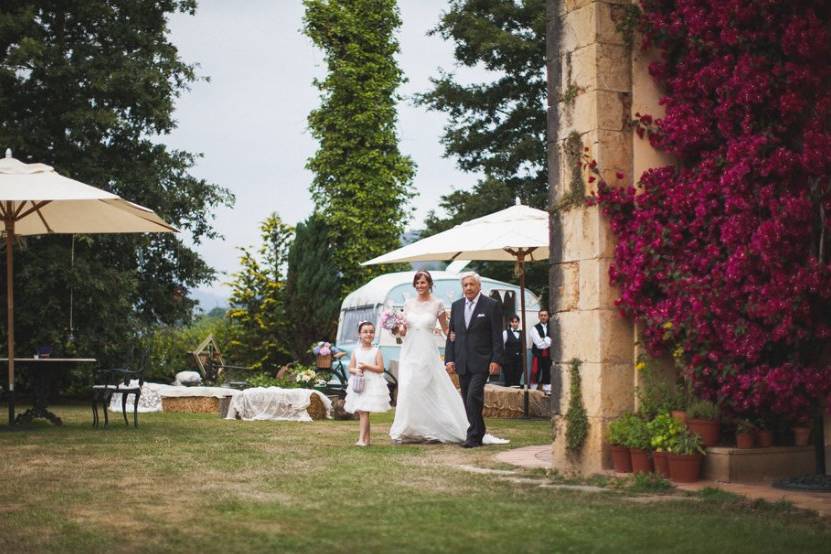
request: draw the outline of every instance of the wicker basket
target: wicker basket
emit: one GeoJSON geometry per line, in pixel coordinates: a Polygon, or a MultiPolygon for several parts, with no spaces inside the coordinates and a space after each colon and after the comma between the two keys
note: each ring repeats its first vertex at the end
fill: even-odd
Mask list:
{"type": "Polygon", "coordinates": [[[322,369],[330,369],[332,365],[332,358],[331,354],[329,355],[316,355],[316,367],[322,369]]]}

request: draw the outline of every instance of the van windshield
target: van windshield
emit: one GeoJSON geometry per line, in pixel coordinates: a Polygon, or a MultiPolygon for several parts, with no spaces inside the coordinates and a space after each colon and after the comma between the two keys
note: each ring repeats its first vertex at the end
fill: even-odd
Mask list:
{"type": "Polygon", "coordinates": [[[378,306],[358,306],[360,307],[351,308],[343,311],[343,318],[340,329],[340,335],[337,341],[338,343],[357,342],[358,338],[358,326],[361,321],[369,321],[376,325],[379,314],[379,310],[378,306]]]}

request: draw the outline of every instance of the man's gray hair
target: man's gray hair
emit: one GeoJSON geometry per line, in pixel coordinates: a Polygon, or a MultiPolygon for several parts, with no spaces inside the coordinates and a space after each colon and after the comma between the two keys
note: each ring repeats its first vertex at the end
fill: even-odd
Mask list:
{"type": "Polygon", "coordinates": [[[472,278],[481,286],[482,282],[479,274],[473,271],[469,271],[464,273],[460,275],[460,282],[463,283],[465,279],[472,278]]]}

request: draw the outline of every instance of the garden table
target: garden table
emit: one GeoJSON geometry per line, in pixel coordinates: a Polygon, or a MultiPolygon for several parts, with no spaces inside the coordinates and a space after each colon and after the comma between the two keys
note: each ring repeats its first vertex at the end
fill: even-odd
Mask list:
{"type": "MultiPolygon", "coordinates": [[[[94,363],[98,360],[91,358],[63,358],[41,357],[39,358],[14,358],[15,364],[28,370],[33,371],[32,378],[34,398],[33,407],[15,418],[14,424],[22,424],[29,423],[35,418],[44,418],[59,426],[62,425],[62,419],[48,410],[48,402],[51,383],[58,371],[72,365],[84,363],[94,363]]],[[[0,358],[0,362],[8,362],[8,358],[0,358]]]]}

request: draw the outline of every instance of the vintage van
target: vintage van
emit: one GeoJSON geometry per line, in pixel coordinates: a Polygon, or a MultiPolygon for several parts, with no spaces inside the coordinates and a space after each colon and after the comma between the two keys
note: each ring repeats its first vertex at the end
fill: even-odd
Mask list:
{"type": "MultiPolygon", "coordinates": [[[[371,321],[376,323],[376,334],[375,343],[380,349],[384,358],[386,368],[390,370],[390,362],[399,360],[400,347],[395,338],[388,330],[382,329],[377,325],[383,310],[401,310],[406,300],[415,296],[416,292],[412,285],[415,270],[380,275],[347,296],[341,306],[336,342],[338,347],[348,354],[357,346],[359,321],[371,321]]],[[[482,277],[482,293],[501,302],[503,306],[504,327],[507,328],[510,315],[520,313],[519,286],[484,277],[482,277]]],[[[451,304],[462,297],[460,273],[443,271],[430,271],[434,282],[433,295],[443,302],[449,314],[451,304]]],[[[539,307],[539,298],[527,288],[525,292],[526,316],[529,327],[537,322],[539,307]]],[[[445,340],[439,331],[437,323],[436,346],[439,354],[443,355],[445,340]]],[[[349,357],[344,357],[345,364],[349,357]]]]}

